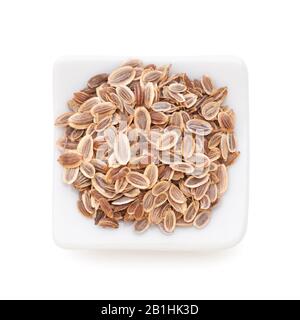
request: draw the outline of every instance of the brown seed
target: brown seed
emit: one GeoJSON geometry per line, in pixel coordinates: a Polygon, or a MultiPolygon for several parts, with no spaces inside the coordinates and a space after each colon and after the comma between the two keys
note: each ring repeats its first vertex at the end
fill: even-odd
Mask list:
{"type": "Polygon", "coordinates": [[[132,89],[134,93],[136,101],[136,106],[142,106],[144,101],[144,91],[139,82],[134,82],[132,85],[132,89]]]}
{"type": "Polygon", "coordinates": [[[158,169],[156,165],[154,164],[150,164],[145,168],[144,175],[149,179],[150,183],[149,188],[152,188],[157,181],[158,179],[158,169]]]}
{"type": "Polygon", "coordinates": [[[55,121],[55,125],[58,127],[64,127],[68,126],[68,119],[75,113],[73,112],[66,112],[57,117],[55,121]]]}
{"type": "Polygon", "coordinates": [[[226,134],[222,134],[220,145],[220,149],[222,157],[225,161],[226,161],[228,157],[228,154],[229,150],[228,152],[227,136],[226,134]]]}
{"type": "Polygon", "coordinates": [[[199,213],[194,220],[193,224],[196,228],[201,229],[203,229],[209,223],[211,215],[209,211],[204,211],[200,213],[199,213]]]}
{"type": "Polygon", "coordinates": [[[187,120],[186,126],[188,131],[190,131],[190,132],[201,136],[205,136],[211,133],[213,129],[210,123],[206,121],[199,119],[192,119],[188,121],[187,120]]]}
{"type": "Polygon", "coordinates": [[[174,231],[176,224],[176,217],[174,211],[170,210],[165,214],[165,216],[163,221],[163,225],[165,232],[170,233],[174,231]]]}
{"type": "Polygon", "coordinates": [[[199,203],[198,201],[195,201],[191,202],[187,209],[186,213],[184,215],[184,221],[188,223],[193,221],[198,212],[199,208],[199,203]]]}
{"type": "Polygon", "coordinates": [[[150,181],[148,177],[147,177],[143,174],[136,172],[131,172],[127,174],[126,178],[128,182],[129,183],[135,187],[139,189],[146,189],[149,187],[150,183],[150,181]]]}
{"type": "Polygon", "coordinates": [[[130,105],[135,103],[135,98],[134,94],[130,88],[126,86],[120,86],[116,88],[116,92],[117,94],[123,102],[130,105]]]}
{"type": "Polygon", "coordinates": [[[161,151],[168,150],[174,147],[178,141],[180,136],[180,133],[176,130],[172,130],[174,131],[170,131],[163,134],[161,136],[158,140],[156,144],[156,148],[161,151]]]}
{"type": "Polygon", "coordinates": [[[227,190],[228,184],[228,178],[226,166],[223,164],[222,164],[218,167],[217,171],[217,175],[219,179],[219,183],[217,184],[219,193],[222,194],[227,190]]]}
{"type": "Polygon", "coordinates": [[[161,181],[157,183],[156,183],[152,189],[152,194],[155,196],[157,196],[161,194],[162,193],[163,193],[167,192],[171,184],[169,181],[161,181]]]}
{"type": "MultiPolygon", "coordinates": [[[[161,194],[156,197],[155,196],[154,204],[154,208],[160,207],[162,205],[168,200],[168,197],[166,193],[161,193],[161,194]]],[[[152,196],[154,197],[153,194],[152,196]]]]}
{"type": "Polygon", "coordinates": [[[78,175],[76,179],[73,183],[72,185],[77,189],[79,190],[83,190],[91,186],[91,180],[83,175],[80,171],[79,171],[78,175]]]}
{"type": "Polygon", "coordinates": [[[116,112],[117,106],[110,102],[103,102],[101,103],[100,103],[91,108],[91,113],[95,118],[96,116],[98,121],[99,121],[104,118],[110,116],[116,112]]]}
{"type": "Polygon", "coordinates": [[[92,159],[93,155],[93,140],[91,136],[89,135],[85,135],[80,141],[77,147],[77,152],[82,155],[83,160],[89,161],[92,159]]]}
{"type": "Polygon", "coordinates": [[[169,120],[170,125],[176,126],[177,127],[181,130],[185,129],[184,128],[184,123],[183,119],[182,114],[181,112],[174,112],[170,117],[170,122],[169,120]]]}
{"type": "Polygon", "coordinates": [[[131,153],[130,147],[129,140],[126,134],[120,132],[117,136],[114,142],[114,153],[115,157],[119,164],[124,165],[125,165],[129,162],[131,153]]]}
{"type": "Polygon", "coordinates": [[[184,184],[185,184],[186,187],[191,188],[196,188],[204,184],[208,181],[209,177],[209,175],[207,175],[201,178],[194,177],[192,176],[186,179],[184,184]]]}
{"type": "Polygon", "coordinates": [[[162,72],[158,70],[153,70],[145,72],[144,73],[141,78],[143,82],[157,82],[161,79],[162,75],[162,72]]]}
{"type": "Polygon", "coordinates": [[[149,191],[144,195],[143,200],[143,205],[144,209],[146,212],[150,212],[154,207],[155,197],[153,195],[151,190],[149,191]]]}
{"type": "Polygon", "coordinates": [[[151,111],[150,113],[151,121],[153,125],[161,125],[165,124],[169,121],[169,117],[165,114],[163,112],[159,112],[151,111]]]}
{"type": "Polygon", "coordinates": [[[149,214],[149,221],[152,223],[157,225],[161,223],[163,220],[166,212],[165,205],[163,205],[156,208],[152,211],[149,214]]]}
{"type": "Polygon", "coordinates": [[[59,163],[65,168],[74,168],[79,167],[82,161],[82,155],[77,152],[71,151],[70,151],[63,153],[58,159],[59,163]]]}
{"type": "Polygon", "coordinates": [[[155,97],[155,88],[152,82],[149,82],[145,85],[144,90],[144,103],[147,108],[150,108],[152,105],[154,101],[155,97]]]}
{"type": "Polygon", "coordinates": [[[184,94],[185,104],[186,108],[191,108],[196,104],[197,100],[197,95],[193,94],[194,93],[184,94]]]}
{"type": "Polygon", "coordinates": [[[236,160],[240,154],[240,152],[233,152],[235,153],[230,153],[228,156],[228,158],[225,164],[227,165],[225,166],[229,166],[233,164],[236,160]]]}
{"type": "Polygon", "coordinates": [[[142,220],[144,217],[144,213],[145,213],[142,203],[138,202],[138,203],[134,211],[135,220],[138,221],[142,220]]]}
{"type": "Polygon", "coordinates": [[[181,83],[176,82],[171,84],[168,87],[169,91],[173,92],[174,93],[181,93],[185,91],[186,91],[187,88],[186,85],[185,85],[181,83]]]}
{"type": "Polygon", "coordinates": [[[208,182],[204,184],[199,186],[199,187],[193,189],[194,191],[194,199],[199,201],[200,200],[201,200],[206,193],[209,188],[210,184],[209,180],[208,182]]]}
{"type": "Polygon", "coordinates": [[[87,100],[82,104],[81,105],[78,110],[80,112],[89,112],[93,107],[97,105],[101,102],[99,98],[97,97],[93,97],[87,100]]]}
{"type": "Polygon", "coordinates": [[[82,194],[82,197],[81,198],[84,206],[87,211],[91,214],[95,213],[94,212],[94,209],[92,205],[91,199],[91,195],[89,191],[85,190],[82,194]]]}
{"type": "Polygon", "coordinates": [[[93,117],[90,112],[84,112],[82,113],[76,113],[69,117],[68,121],[68,125],[73,128],[78,129],[85,129],[89,127],[89,126],[93,121],[93,117]]]}
{"type": "Polygon", "coordinates": [[[208,76],[204,75],[201,80],[201,84],[204,91],[209,95],[211,95],[213,91],[214,88],[211,80],[208,76]]]}
{"type": "Polygon", "coordinates": [[[126,179],[127,178],[120,178],[115,181],[115,191],[118,195],[118,193],[123,193],[125,191],[128,184],[128,183],[126,179]]]}
{"type": "Polygon", "coordinates": [[[173,200],[170,196],[168,192],[168,201],[169,203],[175,211],[180,213],[183,214],[186,212],[187,208],[187,204],[186,202],[182,203],[178,203],[173,200]]]}
{"type": "Polygon", "coordinates": [[[119,225],[118,221],[117,221],[113,219],[111,219],[107,217],[103,218],[101,218],[98,223],[98,227],[99,226],[106,228],[106,227],[109,228],[114,228],[114,229],[119,227],[119,225]]]}
{"type": "Polygon", "coordinates": [[[216,184],[215,183],[211,183],[206,193],[210,199],[211,203],[215,202],[217,200],[218,194],[218,189],[216,184]]]}
{"type": "Polygon", "coordinates": [[[222,134],[221,132],[218,132],[211,136],[211,137],[208,142],[208,148],[211,149],[215,148],[219,146],[221,140],[222,134]]]}
{"type": "Polygon", "coordinates": [[[151,106],[152,110],[153,110],[157,112],[167,112],[172,109],[172,105],[168,102],[164,101],[160,101],[155,103],[151,106]]]}
{"type": "Polygon", "coordinates": [[[183,218],[179,218],[181,219],[177,219],[176,223],[176,227],[189,227],[193,225],[193,223],[191,222],[187,223],[189,222],[185,222],[183,218]]]}
{"type": "Polygon", "coordinates": [[[91,218],[92,216],[92,214],[86,210],[86,209],[82,201],[83,200],[78,200],[77,203],[77,207],[80,213],[84,216],[88,218],[91,218]]]}
{"type": "Polygon", "coordinates": [[[227,131],[232,131],[234,128],[234,121],[231,115],[226,112],[220,112],[218,115],[218,121],[221,128],[227,131]]]}
{"type": "Polygon", "coordinates": [[[98,201],[99,205],[101,209],[104,213],[107,216],[111,218],[113,217],[113,213],[112,208],[108,201],[104,198],[100,198],[98,201]]]}
{"type": "Polygon", "coordinates": [[[211,205],[211,203],[210,199],[208,195],[204,195],[200,201],[200,208],[203,210],[209,209],[211,205]]]}
{"type": "Polygon", "coordinates": [[[112,86],[122,86],[127,85],[131,83],[135,76],[135,69],[131,66],[125,66],[115,69],[108,77],[108,83],[112,86]]]}
{"type": "Polygon", "coordinates": [[[219,103],[213,102],[208,102],[201,107],[201,111],[203,116],[206,120],[211,120],[215,119],[219,112],[220,107],[219,103]]]}
{"type": "Polygon", "coordinates": [[[227,143],[228,149],[231,153],[236,151],[236,139],[235,134],[231,132],[232,133],[227,133],[227,143]]]}
{"type": "Polygon", "coordinates": [[[104,73],[100,74],[94,76],[90,78],[87,84],[89,88],[96,88],[100,86],[103,82],[107,81],[108,77],[108,74],[104,73]]]}
{"type": "Polygon", "coordinates": [[[174,163],[170,164],[170,167],[175,171],[183,172],[183,173],[187,174],[191,174],[194,170],[195,169],[193,165],[189,163],[179,162],[181,163],[174,163]]]}
{"type": "Polygon", "coordinates": [[[190,158],[193,154],[195,150],[195,141],[191,134],[185,134],[183,139],[182,148],[182,153],[185,159],[186,159],[190,158]]]}
{"type": "Polygon", "coordinates": [[[149,228],[150,224],[148,220],[149,219],[141,219],[143,220],[136,221],[134,225],[134,228],[136,232],[140,233],[144,232],[149,228]]]}
{"type": "Polygon", "coordinates": [[[125,196],[120,198],[119,198],[116,200],[112,201],[112,205],[115,205],[116,206],[128,204],[134,201],[136,199],[132,198],[130,198],[125,196]]]}
{"type": "Polygon", "coordinates": [[[89,162],[83,162],[80,167],[80,170],[83,175],[90,179],[93,178],[96,172],[95,167],[89,162]]]}
{"type": "Polygon", "coordinates": [[[182,192],[176,185],[172,184],[171,185],[169,189],[169,195],[172,200],[177,203],[182,203],[186,202],[187,199],[186,198],[182,192]]]}
{"type": "Polygon", "coordinates": [[[77,178],[79,170],[79,167],[75,167],[77,168],[64,168],[63,181],[67,184],[72,184],[77,178]]]}
{"type": "Polygon", "coordinates": [[[75,92],[73,95],[73,100],[78,103],[81,104],[87,100],[90,96],[89,94],[82,91],[78,91],[80,92],[75,92]]]}
{"type": "Polygon", "coordinates": [[[134,123],[136,128],[146,131],[149,131],[150,129],[151,122],[151,118],[149,113],[147,109],[144,107],[138,107],[140,108],[136,108],[134,114],[134,123]]]}

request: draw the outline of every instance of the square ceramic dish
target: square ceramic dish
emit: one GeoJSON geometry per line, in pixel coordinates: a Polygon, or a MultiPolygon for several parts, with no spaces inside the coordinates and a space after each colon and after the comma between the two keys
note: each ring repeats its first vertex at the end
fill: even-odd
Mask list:
{"type": "MultiPolygon", "coordinates": [[[[239,59],[234,57],[212,56],[200,57],[140,57],[145,64],[151,63],[158,64],[172,64],[171,72],[186,72],[190,78],[199,78],[204,74],[210,75],[217,86],[227,86],[229,91],[226,103],[233,108],[236,114],[236,132],[238,140],[238,145],[241,155],[234,165],[229,168],[229,187],[219,204],[213,211],[212,219],[208,226],[202,230],[191,228],[176,228],[174,234],[167,236],[154,226],[142,234],[136,234],[131,225],[121,223],[120,228],[115,230],[104,229],[94,225],[93,221],[82,216],[78,211],[76,205],[78,195],[76,191],[62,182],[62,169],[56,160],[60,154],[54,146],[53,225],[55,242],[60,246],[66,248],[137,250],[196,251],[209,251],[222,249],[234,246],[241,240],[246,230],[248,205],[248,141],[249,137],[248,120],[248,82],[246,65],[239,59]]],[[[109,73],[129,57],[66,57],[56,61],[54,68],[54,118],[66,111],[67,107],[66,103],[75,91],[82,89],[90,77],[98,73],[109,73]]],[[[56,141],[62,134],[61,129],[55,128],[54,137],[56,141]]]]}

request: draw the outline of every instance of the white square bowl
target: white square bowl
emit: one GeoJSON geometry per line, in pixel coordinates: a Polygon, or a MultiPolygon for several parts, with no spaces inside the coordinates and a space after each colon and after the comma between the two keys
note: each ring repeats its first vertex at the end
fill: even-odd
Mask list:
{"type": "MultiPolygon", "coordinates": [[[[146,63],[165,64],[172,63],[172,72],[186,72],[190,78],[199,78],[204,74],[210,75],[217,87],[227,86],[229,91],[226,104],[233,108],[236,114],[236,132],[238,140],[238,147],[241,153],[234,165],[229,168],[229,187],[219,204],[213,211],[212,219],[208,226],[202,230],[191,228],[176,228],[174,234],[168,236],[164,234],[154,226],[142,234],[135,234],[132,225],[121,224],[120,228],[115,230],[104,229],[94,225],[92,220],[86,218],[79,214],[76,204],[78,196],[77,192],[62,182],[62,167],[56,162],[59,155],[58,149],[54,147],[53,223],[54,239],[57,244],[63,248],[135,250],[196,251],[206,252],[228,248],[233,246],[241,240],[246,231],[248,208],[248,142],[249,138],[248,91],[248,82],[247,69],[244,63],[239,58],[224,56],[201,56],[197,57],[140,57],[146,63]]],[[[109,73],[129,57],[65,57],[56,62],[54,68],[54,118],[67,110],[66,103],[73,93],[83,88],[90,77],[98,73],[109,73]]],[[[62,129],[55,128],[55,141],[62,135],[62,129]]]]}

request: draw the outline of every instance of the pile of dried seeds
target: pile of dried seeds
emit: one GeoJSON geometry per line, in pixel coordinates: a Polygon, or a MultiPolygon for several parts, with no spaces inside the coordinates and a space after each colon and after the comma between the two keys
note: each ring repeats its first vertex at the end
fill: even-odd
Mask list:
{"type": "Polygon", "coordinates": [[[72,99],[68,101],[69,111],[59,116],[56,120],[55,125],[66,129],[64,135],[57,143],[62,153],[58,160],[64,169],[63,180],[79,191],[78,209],[85,216],[94,219],[95,224],[104,227],[119,228],[119,221],[134,222],[135,231],[143,232],[152,224],[160,227],[164,232],[171,233],[177,227],[194,226],[200,229],[207,225],[211,217],[211,210],[217,203],[226,190],[228,185],[227,166],[231,165],[238,156],[234,132],[235,112],[224,104],[227,93],[227,87],[215,88],[212,81],[207,75],[200,79],[190,80],[186,73],[170,75],[170,65],[158,67],[152,64],[146,66],[139,60],[130,60],[109,74],[99,74],[91,78],[84,89],[75,93],[72,99]]]}

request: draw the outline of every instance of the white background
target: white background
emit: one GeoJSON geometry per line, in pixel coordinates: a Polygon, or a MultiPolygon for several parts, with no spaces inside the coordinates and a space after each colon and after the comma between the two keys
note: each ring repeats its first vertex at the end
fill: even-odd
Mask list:
{"type": "Polygon", "coordinates": [[[0,216],[0,298],[42,298],[145,299],[150,298],[189,299],[300,298],[299,285],[300,256],[299,159],[300,106],[299,101],[300,79],[299,14],[298,1],[168,1],[156,0],[142,1],[17,1],[1,1],[0,8],[0,104],[1,161],[0,188],[1,199],[0,216]],[[159,254],[115,252],[116,253],[66,251],[55,246],[52,239],[51,211],[52,193],[52,65],[57,56],[70,55],[179,55],[232,54],[242,57],[248,65],[250,85],[251,142],[250,199],[248,232],[242,243],[233,249],[208,256],[189,254],[159,254]]]}

